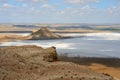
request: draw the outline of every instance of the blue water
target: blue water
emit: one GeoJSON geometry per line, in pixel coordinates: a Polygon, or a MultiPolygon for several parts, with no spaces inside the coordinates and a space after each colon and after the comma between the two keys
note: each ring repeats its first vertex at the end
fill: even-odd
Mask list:
{"type": "Polygon", "coordinates": [[[90,57],[115,57],[120,58],[120,37],[119,37],[120,35],[116,36],[115,35],[110,38],[108,37],[112,35],[110,35],[106,37],[105,38],[103,34],[103,37],[96,35],[98,36],[94,35],[96,36],[90,36],[80,37],[65,39],[48,40],[30,40],[20,41],[6,42],[1,44],[0,46],[13,46],[28,45],[36,45],[41,46],[45,48],[49,47],[54,46],[57,48],[57,51],[59,55],[62,54],[68,54],[70,56],[75,56],[90,57]]]}

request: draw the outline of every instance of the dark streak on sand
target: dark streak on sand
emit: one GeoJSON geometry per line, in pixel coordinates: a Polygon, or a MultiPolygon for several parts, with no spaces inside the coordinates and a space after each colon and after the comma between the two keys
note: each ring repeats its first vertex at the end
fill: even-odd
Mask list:
{"type": "Polygon", "coordinates": [[[62,55],[58,57],[60,58],[59,59],[63,61],[72,62],[82,65],[91,65],[92,63],[96,63],[105,65],[109,67],[113,67],[120,68],[120,58],[109,58],[95,57],[79,57],[81,56],[75,57],[69,57],[62,55]]]}

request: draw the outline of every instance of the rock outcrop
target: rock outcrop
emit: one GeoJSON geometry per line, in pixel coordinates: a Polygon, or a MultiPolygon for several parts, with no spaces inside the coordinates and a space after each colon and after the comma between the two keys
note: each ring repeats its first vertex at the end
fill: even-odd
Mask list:
{"type": "Polygon", "coordinates": [[[36,40],[43,39],[59,39],[63,37],[59,35],[53,33],[45,27],[42,27],[41,29],[35,32],[33,32],[30,36],[32,37],[30,39],[36,40]]]}
{"type": "Polygon", "coordinates": [[[112,77],[108,75],[102,74],[92,71],[86,67],[78,65],[79,64],[70,63],[72,62],[67,62],[57,61],[57,54],[55,48],[55,47],[48,48],[46,49],[41,48],[43,47],[31,46],[22,46],[18,47],[15,46],[11,47],[0,48],[0,80],[116,80],[112,77]]]}

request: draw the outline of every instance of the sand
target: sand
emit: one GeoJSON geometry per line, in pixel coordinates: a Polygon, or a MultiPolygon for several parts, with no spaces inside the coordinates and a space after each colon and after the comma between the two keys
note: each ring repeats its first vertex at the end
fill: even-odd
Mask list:
{"type": "MultiPolygon", "coordinates": [[[[106,73],[111,75],[115,77],[116,79],[120,80],[120,67],[117,68],[113,67],[109,67],[102,64],[93,63],[92,65],[88,66],[89,68],[100,73],[106,73]]],[[[115,64],[110,64],[113,65],[115,64]]]]}
{"type": "Polygon", "coordinates": [[[24,40],[28,39],[28,36],[24,36],[12,33],[3,33],[5,34],[0,34],[0,43],[5,42],[17,40],[24,40]]]}
{"type": "Polygon", "coordinates": [[[21,37],[21,36],[9,33],[4,33],[6,34],[0,34],[0,42],[5,42],[15,40],[21,37]]]}

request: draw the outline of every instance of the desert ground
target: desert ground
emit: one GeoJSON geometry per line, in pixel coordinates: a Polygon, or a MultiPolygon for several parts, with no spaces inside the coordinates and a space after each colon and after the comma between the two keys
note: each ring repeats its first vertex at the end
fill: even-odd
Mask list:
{"type": "MultiPolygon", "coordinates": [[[[99,76],[104,76],[105,75],[111,76],[117,79],[116,80],[120,80],[120,64],[119,63],[120,63],[120,60],[118,59],[111,61],[112,59],[109,59],[107,60],[106,59],[104,60],[104,59],[100,59],[101,62],[99,62],[99,61],[97,62],[96,60],[98,59],[91,59],[91,61],[90,60],[85,60],[86,58],[85,59],[81,59],[80,60],[78,59],[78,60],[74,61],[74,59],[69,59],[69,58],[64,59],[64,58],[61,58],[59,59],[60,60],[60,62],[53,62],[53,63],[50,63],[50,65],[45,66],[45,67],[48,67],[49,69],[42,69],[47,72],[47,73],[44,74],[44,73],[40,73],[41,75],[43,75],[42,80],[44,80],[44,78],[46,77],[46,75],[49,76],[51,78],[49,74],[55,75],[54,74],[57,74],[57,76],[59,76],[58,78],[54,79],[54,80],[78,80],[78,79],[76,79],[76,78],[80,78],[80,80],[92,80],[92,79],[87,79],[87,76],[86,79],[81,79],[81,77],[78,74],[80,74],[83,75],[83,73],[87,74],[89,76],[88,74],[90,74],[91,73],[92,74],[93,73],[94,75],[98,74],[99,76]],[[73,73],[71,73],[71,75],[69,75],[69,73],[68,74],[64,74],[66,72],[62,71],[62,72],[58,70],[58,67],[59,69],[64,69],[63,66],[67,68],[65,68],[66,70],[65,71],[69,71],[71,69],[73,70],[73,73]],[[64,76],[66,76],[69,75],[69,77],[73,76],[72,74],[74,74],[74,76],[76,76],[76,78],[72,77],[72,79],[68,78],[68,77],[64,78],[64,76]],[[80,69],[81,70],[83,69],[84,70],[83,73],[79,73],[77,70],[80,69]],[[74,71],[77,73],[77,74],[74,74],[74,71]],[[58,74],[58,73],[55,72],[61,72],[61,73],[58,74]],[[71,66],[72,64],[75,65],[75,66],[71,66]],[[68,61],[66,63],[63,62],[68,61]],[[73,63],[69,63],[69,62],[73,62],[73,63]],[[86,73],[86,72],[90,72],[90,73],[86,73]],[[56,63],[59,65],[56,65],[56,63]],[[61,75],[64,74],[64,76],[61,75]],[[61,61],[63,61],[62,63],[61,61]],[[95,63],[94,61],[96,61],[95,63]],[[66,64],[68,64],[67,66],[66,64]],[[80,65],[80,67],[78,67],[80,65]],[[75,70],[73,70],[75,68],[75,70]],[[91,70],[89,71],[89,69],[91,70]],[[66,60],[66,59],[68,59],[66,60]],[[76,61],[78,61],[76,62],[76,61]],[[76,63],[74,64],[74,63],[76,63]],[[88,64],[90,64],[88,65],[88,64]],[[109,64],[109,66],[108,65],[109,64]],[[77,66],[75,67],[75,66],[77,66]],[[95,71],[95,73],[94,72],[95,71]],[[47,73],[49,73],[47,74],[47,73]],[[99,73],[101,73],[99,74],[99,73]],[[103,75],[103,74],[105,74],[103,75]],[[92,62],[91,62],[92,61],[92,62]],[[116,66],[117,65],[117,66],[116,66]],[[61,79],[62,78],[62,79],[61,79]]],[[[24,36],[18,35],[11,33],[0,34],[0,43],[2,43],[2,42],[13,41],[13,40],[25,40],[25,39],[29,39],[24,36]]],[[[63,33],[65,32],[67,33],[68,32],[72,33],[73,31],[74,33],[84,33],[84,32],[102,32],[98,30],[85,30],[85,29],[80,29],[78,30],[78,29],[71,29],[71,30],[56,30],[56,29],[53,29],[51,30],[52,32],[56,33],[56,32],[63,33]]],[[[5,28],[4,25],[2,25],[3,27],[0,28],[0,31],[7,31],[8,30],[9,31],[19,30],[22,31],[25,30],[25,31],[28,30],[28,29],[23,29],[23,28],[13,28],[13,27],[9,26],[9,28],[5,28]]],[[[34,73],[32,74],[29,73],[30,72],[28,68],[30,68],[27,66],[27,72],[29,72],[26,74],[26,76],[30,77],[30,75],[32,76],[37,76],[38,77],[36,74],[38,74],[39,72],[36,72],[37,69],[33,69],[32,72],[35,72],[35,74],[34,73]],[[29,74],[30,74],[30,75],[29,74]]],[[[39,28],[33,29],[33,28],[29,29],[29,31],[32,31],[35,32],[39,28]]],[[[3,71],[4,72],[4,71],[8,73],[7,71],[5,71],[7,68],[3,70],[3,67],[2,70],[0,70],[0,71],[3,71]]],[[[8,80],[8,79],[1,78],[0,80],[8,80]]],[[[24,73],[27,73],[24,71],[26,68],[23,69],[23,70],[20,70],[20,71],[24,71],[24,73]]],[[[25,64],[21,63],[22,65],[20,65],[22,67],[25,64]]],[[[20,77],[20,75],[22,75],[22,74],[17,74],[17,76],[19,76],[20,77]]],[[[99,80],[99,79],[95,78],[96,80],[99,80]]],[[[9,68],[14,70],[13,68],[9,68]]],[[[11,76],[15,74],[13,73],[11,76]]],[[[53,79],[49,79],[49,80],[53,80],[53,79]]],[[[104,80],[104,79],[100,79],[100,80],[104,80]]],[[[57,27],[58,25],[54,26],[57,27]]],[[[0,63],[2,66],[3,64],[0,63]]],[[[36,78],[33,78],[33,79],[36,79],[36,78]]],[[[108,79],[108,80],[111,80],[111,79],[108,79]]],[[[0,53],[2,53],[1,51],[0,53]]],[[[2,58],[1,56],[0,58],[2,58]]],[[[29,65],[31,65],[30,63],[29,65]]],[[[0,74],[1,76],[2,74],[0,74]]],[[[3,77],[5,76],[3,75],[3,77]]],[[[13,78],[14,80],[15,78],[13,78]]],[[[46,78],[45,80],[47,80],[46,78]]],[[[44,67],[41,67],[44,68],[44,67]]],[[[56,77],[56,76],[53,76],[56,77]]],[[[2,59],[1,60],[2,61],[2,59]]],[[[6,63],[4,65],[6,64],[6,63]]],[[[8,76],[8,77],[10,77],[8,76]]],[[[14,76],[14,77],[16,77],[14,76]]],[[[82,77],[82,78],[84,78],[82,77]]],[[[12,80],[12,78],[11,79],[12,80]]],[[[39,80],[37,79],[37,80],[39,80]]],[[[105,80],[107,80],[105,79],[105,80]]],[[[46,26],[46,25],[45,25],[46,26]]],[[[68,26],[69,26],[69,25],[68,26]]],[[[14,47],[15,48],[15,47],[14,47]]],[[[1,49],[0,49],[1,50],[1,49]]],[[[9,51],[9,50],[8,50],[9,51]]],[[[29,52],[29,51],[28,51],[29,52]]],[[[7,59],[6,59],[7,60],[7,59]]],[[[49,64],[49,63],[48,64],[49,64]]],[[[9,64],[8,64],[9,65],[9,64]]],[[[14,64],[13,64],[14,65],[14,64]]],[[[43,66],[43,65],[42,65],[43,66]]],[[[10,72],[9,72],[10,73],[10,72]]]]}
{"type": "Polygon", "coordinates": [[[81,65],[70,62],[67,62],[59,60],[56,52],[56,48],[54,47],[52,47],[45,49],[41,47],[35,46],[26,45],[28,46],[20,46],[18,47],[14,46],[2,48],[0,50],[0,80],[117,80],[116,78],[108,74],[104,73],[99,73],[90,69],[86,66],[81,65]]]}

